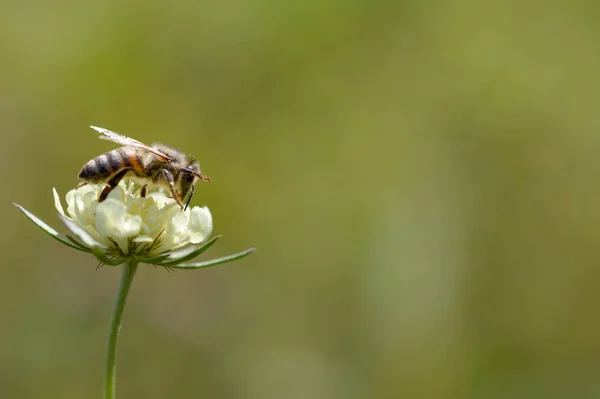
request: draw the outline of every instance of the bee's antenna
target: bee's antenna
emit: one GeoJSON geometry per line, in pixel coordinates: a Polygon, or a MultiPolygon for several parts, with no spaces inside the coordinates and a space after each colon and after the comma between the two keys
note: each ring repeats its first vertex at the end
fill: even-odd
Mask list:
{"type": "Polygon", "coordinates": [[[212,182],[212,179],[208,177],[198,173],[194,173],[195,176],[201,180],[207,182],[212,182]]]}
{"type": "Polygon", "coordinates": [[[206,182],[212,182],[212,179],[208,177],[194,171],[189,168],[184,168],[183,170],[188,173],[192,174],[198,178],[199,179],[206,182]]]}

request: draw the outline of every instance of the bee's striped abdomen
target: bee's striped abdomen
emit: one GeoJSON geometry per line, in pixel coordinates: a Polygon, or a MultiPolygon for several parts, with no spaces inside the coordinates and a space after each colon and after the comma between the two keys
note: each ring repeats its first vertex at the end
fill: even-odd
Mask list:
{"type": "Polygon", "coordinates": [[[93,182],[97,182],[107,179],[111,174],[111,168],[109,164],[109,160],[107,154],[103,154],[91,160],[84,165],[79,174],[79,178],[88,181],[93,182]]]}
{"type": "Polygon", "coordinates": [[[118,152],[120,156],[123,163],[123,167],[127,167],[132,169],[135,174],[139,176],[143,175],[144,166],[142,156],[143,152],[134,147],[126,146],[115,150],[115,152],[118,152]]]}
{"type": "Polygon", "coordinates": [[[79,178],[91,182],[98,182],[103,181],[117,172],[125,168],[131,168],[137,175],[142,168],[142,159],[137,149],[130,147],[121,147],[93,159],[84,165],[79,174],[79,178]]]}

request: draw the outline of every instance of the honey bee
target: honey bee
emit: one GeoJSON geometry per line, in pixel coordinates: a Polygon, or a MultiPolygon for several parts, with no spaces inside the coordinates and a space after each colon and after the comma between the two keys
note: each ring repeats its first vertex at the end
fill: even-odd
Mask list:
{"type": "Polygon", "coordinates": [[[98,201],[102,202],[127,174],[142,185],[141,196],[146,197],[148,183],[167,188],[182,210],[187,209],[194,191],[194,185],[198,179],[211,183],[211,179],[201,174],[199,162],[194,157],[188,157],[180,151],[166,145],[155,143],[149,146],[138,141],[103,128],[90,126],[102,135],[98,138],[118,143],[123,146],[92,159],[83,166],[78,176],[83,181],[78,187],[90,183],[107,183],[100,195],[98,201]],[[185,207],[182,202],[187,195],[185,207]]]}

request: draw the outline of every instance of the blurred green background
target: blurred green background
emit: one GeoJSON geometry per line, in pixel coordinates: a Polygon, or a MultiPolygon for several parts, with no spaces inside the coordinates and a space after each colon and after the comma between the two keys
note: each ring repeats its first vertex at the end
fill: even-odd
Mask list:
{"type": "Polygon", "coordinates": [[[214,215],[215,232],[224,236],[208,255],[215,257],[255,246],[259,251],[238,263],[196,272],[173,272],[143,266],[136,277],[126,311],[119,351],[117,391],[120,398],[341,398],[600,398],[600,156],[599,4],[588,1],[317,1],[91,2],[0,1],[0,164],[3,175],[0,298],[0,398],[102,398],[105,338],[120,270],[108,267],[95,270],[97,262],[46,237],[10,204],[16,201],[64,232],[53,207],[52,186],[63,195],[77,184],[76,174],[86,161],[115,147],[100,140],[88,125],[99,125],[147,142],[162,141],[199,157],[212,185],[199,183],[194,205],[208,204],[214,215]]]}

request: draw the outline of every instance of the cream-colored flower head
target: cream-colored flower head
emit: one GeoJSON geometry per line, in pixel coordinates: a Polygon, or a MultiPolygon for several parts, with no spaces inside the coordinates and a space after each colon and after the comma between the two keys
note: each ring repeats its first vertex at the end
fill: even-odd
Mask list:
{"type": "Polygon", "coordinates": [[[105,184],[88,184],[69,191],[66,196],[66,211],[57,192],[53,189],[55,206],[61,218],[73,235],[62,235],[31,213],[19,205],[15,204],[24,214],[42,230],[60,242],[74,249],[93,254],[103,264],[114,266],[129,262],[142,262],[171,268],[198,269],[232,261],[248,255],[253,252],[254,248],[232,255],[200,262],[189,262],[212,246],[220,236],[207,240],[213,229],[212,215],[207,207],[194,207],[183,210],[173,198],[169,197],[161,190],[150,192],[145,198],[141,197],[139,187],[132,182],[122,181],[108,196],[103,202],[98,202],[99,195],[104,188],[105,184]]]}
{"type": "Polygon", "coordinates": [[[67,226],[89,247],[108,253],[112,258],[121,258],[134,257],[141,261],[151,260],[163,253],[202,243],[211,234],[213,225],[212,216],[207,207],[194,207],[183,212],[175,200],[166,196],[162,191],[151,192],[143,199],[134,184],[123,182],[112,190],[105,201],[99,203],[98,198],[105,185],[89,184],[69,191],[66,196],[67,208],[65,213],[58,194],[54,189],[55,207],[66,222],[67,226]]]}

